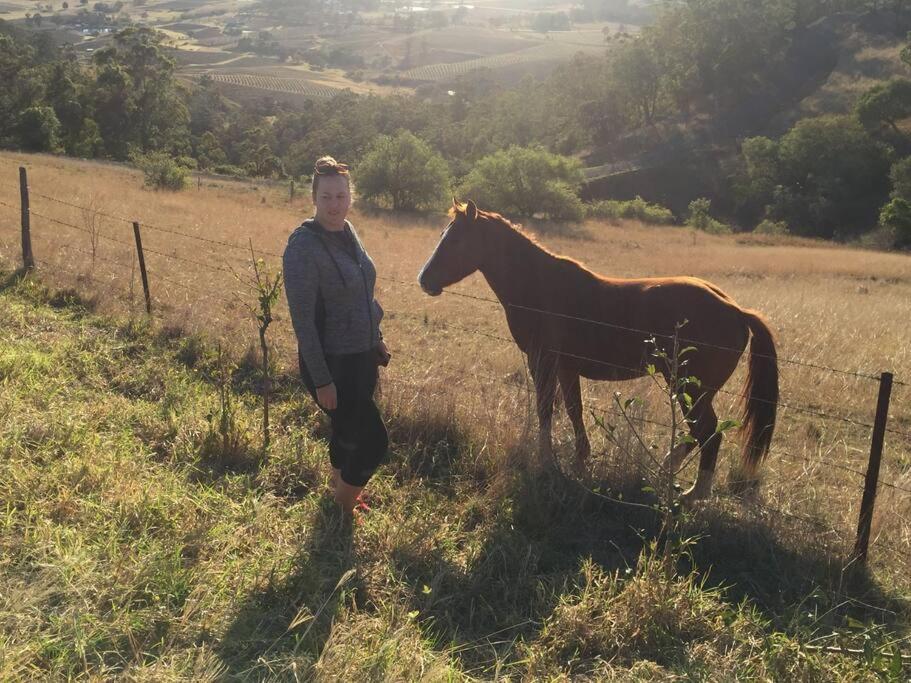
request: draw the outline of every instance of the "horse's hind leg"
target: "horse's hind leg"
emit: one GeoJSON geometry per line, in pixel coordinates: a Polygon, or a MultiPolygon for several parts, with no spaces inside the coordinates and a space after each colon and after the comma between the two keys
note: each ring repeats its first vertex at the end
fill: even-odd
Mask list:
{"type": "Polygon", "coordinates": [[[577,465],[582,465],[589,459],[591,452],[590,444],[584,424],[583,417],[580,381],[580,377],[575,368],[568,367],[562,361],[558,366],[558,376],[567,413],[574,429],[577,465]]]}
{"type": "Polygon", "coordinates": [[[692,487],[683,493],[680,502],[687,503],[706,498],[711,495],[716,463],[721,443],[722,435],[716,432],[718,420],[712,405],[713,394],[706,393],[697,400],[690,414],[692,421],[690,430],[700,447],[700,460],[697,478],[692,487]]]}
{"type": "Polygon", "coordinates": [[[552,461],[553,457],[552,438],[552,421],[556,388],[556,359],[554,355],[541,353],[528,353],[529,369],[535,385],[536,393],[536,405],[539,424],[538,453],[541,464],[552,461]]]}

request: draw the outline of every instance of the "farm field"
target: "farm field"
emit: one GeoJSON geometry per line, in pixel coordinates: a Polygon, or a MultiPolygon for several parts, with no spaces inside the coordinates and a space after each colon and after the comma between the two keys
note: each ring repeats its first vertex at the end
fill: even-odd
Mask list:
{"type": "Polygon", "coordinates": [[[329,38],[303,33],[303,29],[275,30],[272,35],[284,45],[328,45],[350,49],[363,56],[368,64],[361,79],[353,80],[341,69],[315,70],[307,65],[281,65],[277,60],[250,57],[224,52],[212,52],[212,48],[197,46],[188,53],[184,41],[176,40],[174,57],[182,66],[181,73],[194,78],[206,73],[216,81],[250,91],[260,90],[309,96],[330,96],[343,88],[358,93],[388,94],[394,91],[411,91],[406,87],[381,85],[370,80],[393,77],[407,84],[447,81],[480,70],[508,73],[516,81],[524,73],[539,72],[543,65],[555,65],[580,52],[598,53],[604,50],[603,24],[595,27],[550,34],[546,39],[539,33],[487,29],[474,26],[456,26],[418,31],[404,36],[368,29],[329,38]],[[369,66],[378,62],[388,64],[381,73],[369,66]]]}
{"type": "MultiPolygon", "coordinates": [[[[483,69],[511,83],[571,58],[576,52],[601,53],[605,48],[605,34],[636,31],[636,27],[607,22],[574,25],[571,30],[542,33],[522,28],[536,12],[490,3],[467,6],[458,22],[447,23],[455,5],[442,5],[435,10],[445,16],[444,26],[424,27],[420,20],[406,32],[396,26],[396,12],[363,12],[353,24],[333,15],[295,18],[286,23],[255,2],[232,0],[215,1],[197,0],[152,2],[131,10],[131,19],[159,30],[181,76],[194,80],[206,73],[222,86],[225,95],[241,102],[269,93],[306,97],[323,97],[345,89],[360,93],[388,94],[394,90],[387,84],[401,80],[406,85],[445,81],[483,69]],[[346,50],[360,66],[341,68],[315,68],[307,63],[306,51],[315,49],[330,53],[334,50],[346,50]],[[235,50],[241,37],[252,39],[266,35],[268,42],[284,51],[281,60],[271,52],[246,52],[235,50]],[[504,17],[512,19],[509,28],[494,28],[490,22],[504,17]]],[[[81,34],[79,25],[65,35],[87,59],[111,40],[110,25],[98,35],[81,34]]],[[[34,3],[12,0],[0,12],[0,18],[11,21],[22,20],[35,10],[34,3]]],[[[539,6],[535,11],[567,11],[568,5],[539,6]]],[[[78,7],[53,12],[75,18],[78,7]]]]}
{"type": "MultiPolygon", "coordinates": [[[[22,501],[29,518],[10,511],[1,537],[8,562],[0,565],[21,606],[0,602],[0,623],[27,613],[23,638],[0,665],[73,676],[127,671],[133,678],[176,670],[199,678],[292,676],[296,666],[315,678],[362,677],[368,666],[380,677],[472,678],[574,676],[659,678],[710,670],[734,678],[874,679],[875,662],[799,648],[800,643],[831,645],[834,631],[852,648],[867,634],[879,644],[907,644],[911,585],[911,257],[800,240],[708,235],[683,228],[589,222],[581,226],[528,225],[547,248],[578,258],[597,272],[622,277],[685,274],[711,279],[744,306],[764,312],[779,340],[782,404],[773,447],[758,492],[742,501],[728,492],[726,477],[737,448],[734,434],[722,446],[716,494],[687,520],[698,575],[726,589],[718,596],[654,577],[636,559],[651,529],[648,514],[598,499],[595,489],[639,501],[637,456],[609,441],[598,422],[612,423],[628,437],[660,442],[667,408],[650,380],[583,386],[595,454],[588,471],[573,479],[523,478],[535,426],[523,359],[511,342],[498,304],[479,274],[454,287],[436,300],[421,293],[414,280],[448,220],[442,215],[419,217],[357,210],[352,218],[382,277],[377,286],[394,361],[383,377],[382,400],[392,428],[393,453],[374,489],[374,510],[343,544],[325,505],[324,445],[315,412],[294,387],[294,342],[283,301],[270,334],[282,369],[273,455],[267,464],[213,462],[203,446],[217,394],[191,335],[222,344],[240,358],[257,340],[239,275],[247,271],[248,245],[275,267],[289,232],[312,211],[306,196],[289,201],[287,186],[206,179],[179,194],[144,190],[140,173],[114,165],[4,153],[0,155],[0,270],[9,273],[18,262],[18,165],[29,167],[33,240],[41,283],[74,290],[118,324],[46,305],[38,291],[8,279],[1,296],[0,389],[0,447],[7,455],[0,482],[6,495],[21,496],[44,470],[53,483],[22,501]],[[857,521],[880,371],[895,377],[868,575],[858,584],[842,575],[857,521]],[[140,220],[152,290],[157,343],[142,335],[142,299],[129,221],[140,220]],[[82,591],[93,620],[83,626],[67,596],[55,621],[42,621],[48,595],[59,594],[64,576],[82,591]],[[666,624],[663,634],[635,636],[624,630],[623,610],[666,624]],[[105,612],[103,578],[111,571],[132,598],[105,612]],[[617,418],[614,393],[643,399],[633,428],[617,418]],[[41,546],[41,590],[27,591],[30,552],[41,546]],[[141,538],[116,570],[117,533],[141,538]],[[144,562],[156,573],[145,598],[138,593],[144,562]],[[78,631],[88,633],[83,662],[69,643],[78,631]],[[670,602],[662,618],[652,602],[658,585],[670,602]],[[714,639],[721,623],[730,624],[728,645],[714,639]],[[629,565],[633,579],[610,578],[629,565]],[[191,520],[176,514],[191,499],[191,520]],[[177,551],[167,545],[175,534],[184,540],[177,551]],[[744,598],[756,613],[739,611],[744,598]]],[[[560,463],[572,461],[572,431],[558,407],[556,437],[560,463]]],[[[736,417],[743,368],[728,383],[719,417],[736,417]]],[[[250,430],[255,424],[255,394],[239,386],[238,411],[250,430]]]]}

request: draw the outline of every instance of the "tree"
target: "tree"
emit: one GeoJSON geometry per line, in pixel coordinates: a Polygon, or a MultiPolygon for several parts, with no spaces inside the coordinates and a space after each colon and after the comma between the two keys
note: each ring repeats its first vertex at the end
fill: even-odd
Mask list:
{"type": "Polygon", "coordinates": [[[778,184],[781,188],[775,200],[771,217],[784,219],[791,225],[806,230],[817,236],[832,237],[838,230],[856,232],[874,222],[876,207],[881,205],[888,191],[889,153],[885,146],[872,139],[855,120],[841,115],[800,120],[778,143],[780,166],[778,184]]]}
{"type": "Polygon", "coordinates": [[[890,171],[890,178],[892,186],[892,192],[891,196],[894,198],[900,198],[911,202],[911,157],[906,157],[893,165],[890,171]]]}
{"type": "Polygon", "coordinates": [[[734,188],[740,212],[750,220],[757,220],[772,201],[776,187],[781,181],[781,167],[777,142],[766,137],[759,136],[745,139],[741,147],[741,172],[735,177],[734,188]]]}
{"type": "Polygon", "coordinates": [[[63,146],[67,154],[74,154],[74,148],[81,137],[86,114],[91,112],[92,104],[86,95],[89,88],[89,78],[85,70],[76,62],[65,59],[61,59],[50,65],[45,84],[45,102],[53,108],[60,123],[60,135],[63,146]]]}
{"type": "Polygon", "coordinates": [[[67,148],[67,153],[84,158],[93,158],[101,155],[104,149],[104,141],[101,136],[99,127],[95,120],[90,118],[84,118],[77,137],[71,148],[67,148]]]}
{"type": "Polygon", "coordinates": [[[201,168],[206,169],[226,163],[227,159],[226,155],[214,134],[210,131],[206,131],[200,138],[196,146],[196,157],[201,168]]]}
{"type": "Polygon", "coordinates": [[[576,159],[550,153],[540,148],[523,148],[514,146],[485,157],[477,162],[460,187],[460,197],[473,199],[476,203],[492,210],[521,217],[529,217],[539,213],[553,220],[580,220],[583,215],[583,206],[577,194],[583,182],[583,176],[580,162],[576,159]]]}
{"type": "Polygon", "coordinates": [[[879,223],[881,227],[893,233],[894,237],[894,246],[901,248],[911,247],[911,202],[898,198],[894,198],[882,208],[879,217],[879,223]]]}
{"type": "Polygon", "coordinates": [[[653,122],[658,108],[661,91],[661,70],[656,56],[650,45],[641,37],[619,51],[613,62],[614,77],[624,84],[623,92],[627,99],[638,113],[642,122],[650,126],[653,122]]]}
{"type": "Polygon", "coordinates": [[[48,106],[32,106],[25,110],[19,118],[19,141],[23,148],[30,151],[45,152],[54,152],[60,149],[59,138],[60,124],[52,108],[48,106]]]}
{"type": "Polygon", "coordinates": [[[141,150],[160,149],[178,146],[185,140],[189,115],[180,95],[174,77],[175,64],[163,51],[161,34],[147,27],[130,27],[116,34],[112,46],[99,49],[93,57],[98,69],[98,94],[96,98],[105,112],[97,117],[108,149],[117,157],[124,158],[129,147],[134,146],[141,150]]]}
{"type": "Polygon", "coordinates": [[[868,131],[876,133],[885,126],[889,127],[898,137],[905,137],[897,125],[900,120],[911,117],[911,80],[895,78],[884,84],[876,85],[860,97],[855,109],[859,120],[868,131]]]}
{"type": "Polygon", "coordinates": [[[401,131],[394,136],[381,136],[371,145],[356,169],[357,191],[365,198],[385,202],[395,210],[410,210],[439,206],[445,202],[450,183],[449,170],[444,159],[425,142],[408,131],[401,131]]]}

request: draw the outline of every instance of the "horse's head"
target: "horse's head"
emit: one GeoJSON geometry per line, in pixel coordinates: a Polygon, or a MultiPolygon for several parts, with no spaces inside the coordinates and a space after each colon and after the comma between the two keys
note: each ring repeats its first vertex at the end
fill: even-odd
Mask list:
{"type": "Polygon", "coordinates": [[[461,204],[454,201],[450,214],[453,219],[445,229],[435,250],[420,272],[418,279],[421,288],[428,294],[436,296],[442,293],[443,288],[462,280],[480,268],[485,251],[481,239],[483,227],[478,219],[479,213],[475,204],[471,201],[461,204]]]}

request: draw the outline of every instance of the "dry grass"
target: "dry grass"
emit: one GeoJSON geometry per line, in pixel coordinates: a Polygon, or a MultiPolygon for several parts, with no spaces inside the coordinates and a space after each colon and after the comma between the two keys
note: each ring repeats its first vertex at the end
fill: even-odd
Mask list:
{"type": "MultiPolygon", "coordinates": [[[[393,350],[393,363],[384,379],[383,396],[394,440],[404,453],[385,470],[397,482],[380,485],[377,495],[390,501],[424,496],[413,482],[426,480],[460,501],[459,523],[436,520],[432,531],[415,522],[407,508],[382,519],[359,543],[381,576],[369,573],[360,588],[386,612],[345,612],[318,662],[308,661],[314,672],[358,668],[346,623],[372,643],[392,642],[370,665],[403,680],[422,670],[446,679],[450,660],[438,646],[415,645],[429,633],[461,638],[468,624],[414,591],[415,579],[450,591],[473,590],[496,543],[516,544],[523,538],[501,528],[495,492],[512,490],[501,470],[533,427],[523,361],[515,346],[477,333],[508,337],[500,306],[447,295],[432,300],[421,293],[414,280],[446,221],[442,216],[410,217],[355,212],[354,221],[379,269],[378,297],[386,310],[384,333],[393,350]],[[417,631],[402,604],[421,605],[438,627],[417,631]],[[495,539],[472,549],[475,522],[495,539]],[[401,559],[401,575],[383,565],[390,554],[401,559]],[[439,554],[445,560],[443,573],[424,565],[439,554]],[[483,495],[466,482],[477,482],[488,491],[483,495]]],[[[580,258],[594,270],[620,277],[685,273],[713,280],[743,305],[763,311],[777,333],[781,357],[873,374],[886,370],[911,385],[911,257],[794,240],[771,243],[736,236],[715,237],[680,228],[591,224],[576,236],[548,225],[530,226],[551,249],[580,258]]],[[[748,503],[718,498],[697,530],[711,530],[700,557],[744,596],[773,603],[775,573],[793,571],[832,576],[853,537],[863,479],[839,466],[864,471],[871,434],[866,427],[783,409],[758,501],[748,503]],[[748,538],[770,555],[747,555],[746,567],[732,561],[748,538]]],[[[290,231],[312,210],[306,195],[289,204],[286,186],[203,179],[201,188],[170,195],[144,189],[140,174],[114,165],[5,153],[0,156],[0,200],[17,208],[16,166],[28,164],[33,212],[84,227],[83,212],[39,197],[38,193],[143,222],[143,245],[163,253],[238,272],[246,268],[244,250],[231,250],[150,229],[154,225],[243,246],[249,241],[274,264],[290,231]]],[[[33,216],[35,256],[47,262],[40,277],[59,286],[76,286],[101,309],[141,317],[142,297],[137,272],[131,273],[130,225],[99,217],[102,234],[126,241],[126,245],[101,240],[98,255],[121,262],[125,268],[100,260],[91,265],[89,235],[33,216]]],[[[152,255],[147,256],[157,319],[164,324],[229,340],[239,353],[255,342],[255,326],[235,299],[249,299],[231,273],[152,255]]],[[[877,388],[874,381],[782,363],[782,402],[865,423],[872,422],[877,388]]],[[[911,591],[911,493],[881,487],[870,557],[878,594],[911,591]]],[[[881,480],[911,490],[911,386],[895,386],[889,426],[905,435],[888,434],[881,480]]],[[[544,527],[548,520],[589,514],[574,492],[546,489],[540,499],[562,501],[510,512],[544,527]]],[[[661,401],[645,380],[618,385],[586,384],[589,403],[609,407],[613,390],[646,398],[645,414],[663,418],[661,401]]],[[[290,457],[260,475],[271,491],[289,491],[301,486],[299,471],[311,467],[290,457]]],[[[8,266],[18,259],[18,212],[0,206],[0,256],[8,266]]],[[[526,592],[512,597],[505,583],[500,608],[518,621],[535,617],[551,603],[528,605],[526,592]]],[[[294,340],[283,310],[272,334],[284,367],[293,369],[294,340]]],[[[735,672],[729,652],[695,645],[682,658],[735,672]]],[[[545,640],[573,615],[569,606],[555,613],[530,666],[556,667],[545,640]]],[[[622,462],[608,466],[613,450],[590,425],[598,455],[595,476],[623,477],[622,462]]],[[[527,582],[547,567],[544,540],[531,540],[527,582]]],[[[453,289],[490,299],[491,293],[482,278],[476,274],[453,289]]],[[[468,666],[490,667],[483,654],[450,653],[468,666]]],[[[628,529],[608,525],[598,543],[628,535],[628,529]]],[[[562,419],[556,436],[567,451],[571,431],[562,419]]],[[[726,395],[720,413],[734,416],[735,397],[726,395]]],[[[892,600],[868,598],[881,609],[901,611],[892,600]]],[[[140,492],[119,491],[118,501],[141,501],[140,492]]],[[[212,666],[211,653],[199,652],[198,667],[212,666]]],[[[743,370],[726,387],[739,394],[743,370]]],[[[766,658],[754,670],[768,674],[773,664],[766,658]]],[[[519,655],[497,646],[497,660],[519,655]]],[[[509,620],[502,614],[483,623],[501,625],[509,620]]],[[[732,456],[736,447],[728,441],[722,455],[732,456]]],[[[719,619],[711,603],[705,619],[719,619]]],[[[132,378],[148,391],[148,379],[132,378]]],[[[119,381],[129,391],[129,375],[119,381]]]]}
{"type": "MultiPolygon", "coordinates": [[[[907,343],[911,316],[911,259],[905,256],[802,241],[771,245],[734,237],[716,237],[677,228],[659,228],[626,223],[619,226],[588,224],[583,238],[563,237],[544,224],[538,229],[549,248],[581,259],[595,271],[622,277],[681,274],[703,277],[717,283],[743,305],[763,311],[778,336],[780,357],[876,375],[885,369],[911,384],[911,346],[907,343]]],[[[509,337],[500,306],[448,296],[428,299],[415,284],[416,273],[433,248],[445,219],[354,214],[354,222],[385,279],[378,284],[378,297],[388,312],[384,327],[396,357],[388,377],[428,387],[447,386],[457,402],[466,406],[490,405],[525,383],[522,357],[514,346],[475,333],[509,337]]],[[[245,247],[250,239],[258,253],[279,255],[289,233],[311,210],[306,192],[289,204],[286,186],[203,180],[203,187],[173,194],[145,190],[138,173],[115,166],[44,157],[26,157],[33,191],[77,204],[99,206],[100,211],[245,247]]],[[[824,512],[831,525],[848,533],[854,524],[860,481],[853,474],[826,465],[825,460],[863,471],[869,446],[869,430],[834,419],[824,419],[784,409],[776,438],[766,488],[769,501],[791,512],[824,512]]],[[[250,299],[229,272],[208,270],[205,266],[243,272],[247,253],[147,229],[142,232],[145,248],[200,262],[203,266],[147,255],[157,316],[192,330],[218,331],[245,345],[253,340],[254,327],[234,299],[250,299]]],[[[877,388],[873,381],[782,363],[782,402],[866,423],[872,422],[877,388]]],[[[131,269],[98,260],[90,272],[88,256],[72,249],[90,250],[90,236],[36,217],[32,219],[36,256],[107,283],[103,289],[88,288],[103,299],[130,293],[131,269]]],[[[877,519],[877,529],[894,542],[911,543],[910,495],[885,489],[882,509],[896,512],[877,519]]],[[[882,479],[911,489],[911,439],[890,433],[882,479]]],[[[102,234],[126,241],[127,245],[101,240],[98,254],[130,266],[133,259],[129,224],[98,217],[102,234]]],[[[895,387],[890,427],[911,434],[911,387],[895,387]]],[[[17,207],[15,167],[20,157],[4,153],[0,163],[0,199],[17,207]]],[[[33,195],[32,210],[83,227],[84,213],[33,195]]],[[[612,390],[649,396],[648,381],[615,386],[589,384],[585,391],[601,406],[609,405],[612,390]]],[[[287,365],[293,362],[293,336],[285,314],[272,334],[287,365]]],[[[488,298],[493,295],[478,274],[453,289],[488,298]]],[[[10,260],[16,252],[9,234],[17,219],[8,209],[2,213],[3,243],[10,260]]],[[[132,310],[142,308],[137,269],[132,274],[132,310]]],[[[736,414],[736,396],[724,395],[722,413],[736,414]]],[[[738,394],[743,380],[738,373],[726,388],[738,394]]],[[[73,283],[72,274],[60,274],[60,284],[73,283]]]]}

